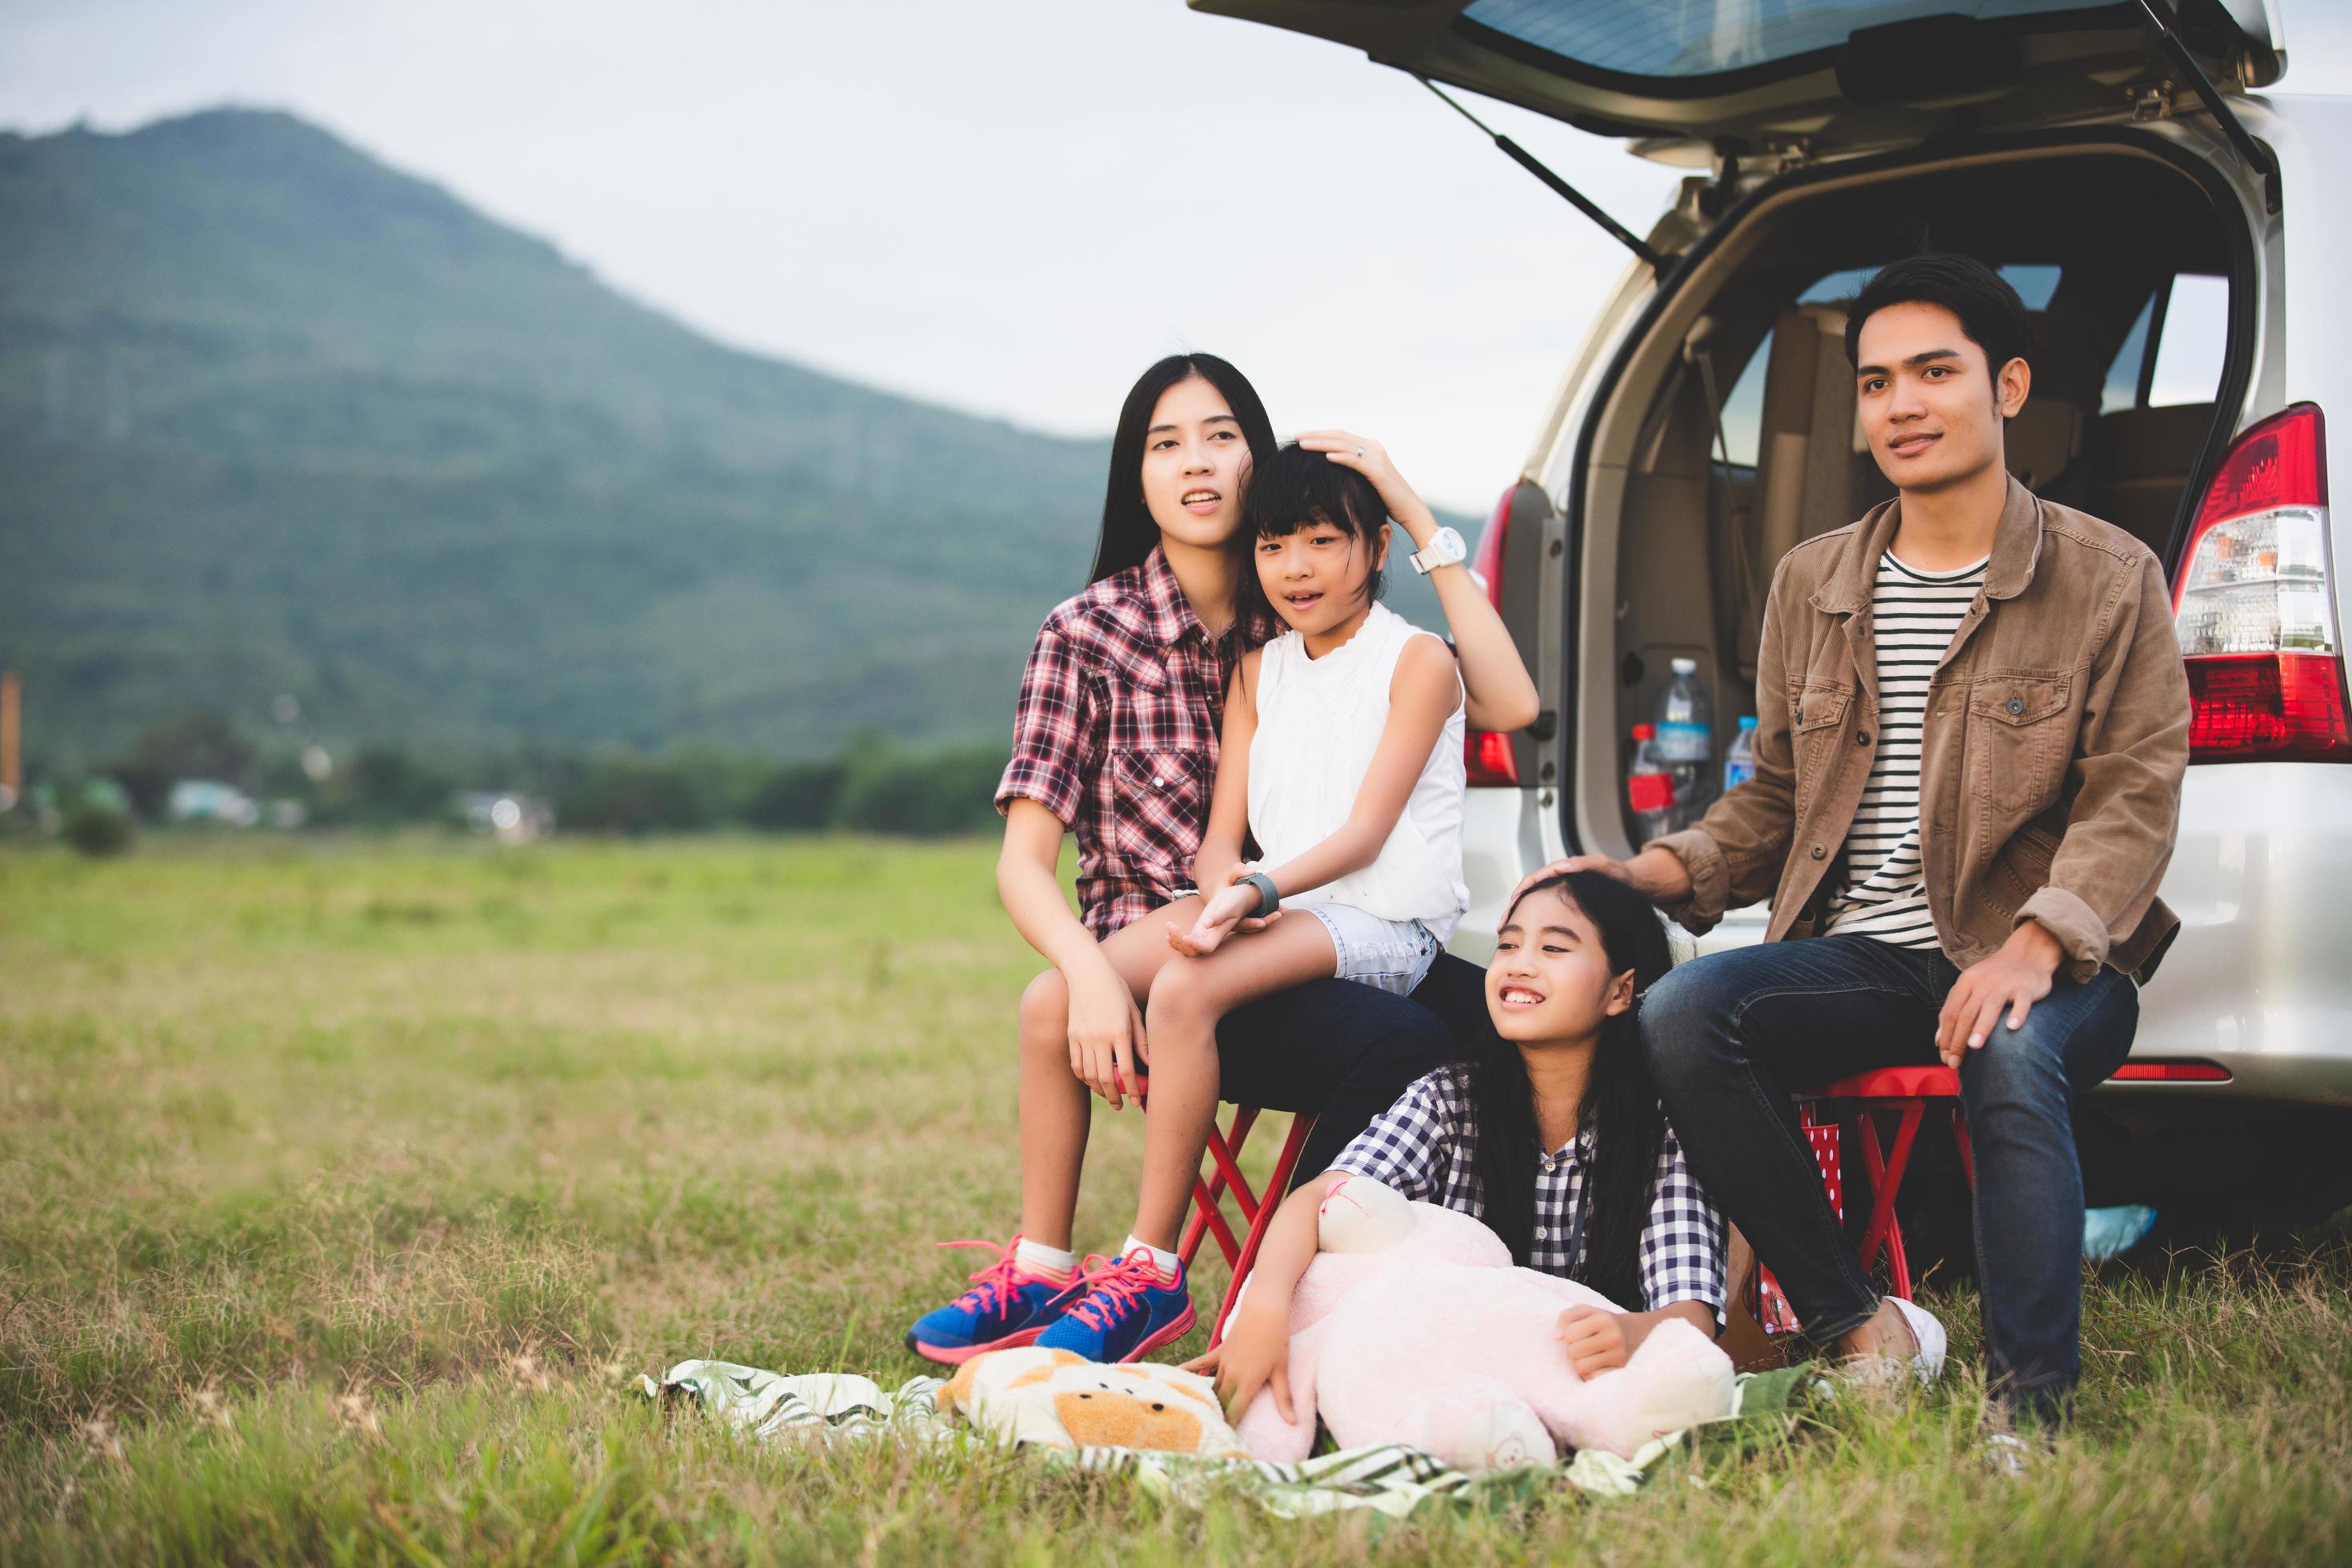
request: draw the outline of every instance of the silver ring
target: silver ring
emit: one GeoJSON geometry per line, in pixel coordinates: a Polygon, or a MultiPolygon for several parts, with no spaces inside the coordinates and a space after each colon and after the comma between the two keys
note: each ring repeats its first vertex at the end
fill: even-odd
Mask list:
{"type": "Polygon", "coordinates": [[[1365,455],[1364,448],[1360,446],[1355,448],[1355,456],[1360,460],[1365,455]]]}

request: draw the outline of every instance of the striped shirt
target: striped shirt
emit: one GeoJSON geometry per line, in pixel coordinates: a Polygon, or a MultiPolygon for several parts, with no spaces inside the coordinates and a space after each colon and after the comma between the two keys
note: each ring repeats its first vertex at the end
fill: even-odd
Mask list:
{"type": "Polygon", "coordinates": [[[1873,591],[1878,715],[1877,744],[1865,789],[1843,847],[1843,882],[1829,901],[1827,930],[1842,934],[1864,934],[1902,948],[1928,949],[1939,946],[1926,899],[1920,843],[1919,795],[1924,714],[1930,679],[1985,580],[1987,559],[1951,574],[1930,574],[1906,566],[1889,549],[1882,556],[1873,591]]]}

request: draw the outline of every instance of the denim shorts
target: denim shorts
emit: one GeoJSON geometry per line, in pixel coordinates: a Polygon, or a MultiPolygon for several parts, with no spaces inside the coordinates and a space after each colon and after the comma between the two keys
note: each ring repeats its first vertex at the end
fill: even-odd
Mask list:
{"type": "Polygon", "coordinates": [[[1442,945],[1422,921],[1387,920],[1348,905],[1317,903],[1296,907],[1318,919],[1329,933],[1337,954],[1336,978],[1360,982],[1400,995],[1410,994],[1424,979],[1442,945]]]}

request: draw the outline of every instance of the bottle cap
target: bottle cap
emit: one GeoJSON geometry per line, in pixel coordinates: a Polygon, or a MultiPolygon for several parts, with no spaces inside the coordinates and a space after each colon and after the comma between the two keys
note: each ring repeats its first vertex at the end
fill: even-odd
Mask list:
{"type": "Polygon", "coordinates": [[[1743,731],[1758,728],[1759,719],[1754,715],[1742,715],[1738,721],[1738,728],[1743,731]]]}
{"type": "Polygon", "coordinates": [[[1655,732],[1655,725],[1645,722],[1633,725],[1632,729],[1632,738],[1637,741],[1654,740],[1655,732]]]}
{"type": "Polygon", "coordinates": [[[1696,663],[1695,659],[1685,658],[1677,658],[1671,660],[1671,668],[1675,674],[1696,674],[1696,663]]]}

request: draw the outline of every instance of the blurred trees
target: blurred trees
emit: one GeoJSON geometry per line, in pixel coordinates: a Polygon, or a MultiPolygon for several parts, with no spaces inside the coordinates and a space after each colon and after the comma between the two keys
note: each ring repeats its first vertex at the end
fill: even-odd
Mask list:
{"type": "Polygon", "coordinates": [[[314,773],[326,749],[290,731],[246,730],[218,713],[179,716],[148,730],[121,757],[96,769],[33,769],[60,803],[78,803],[94,789],[111,808],[65,812],[85,848],[105,854],[128,847],[136,822],[163,823],[173,784],[188,779],[214,780],[251,793],[271,816],[289,805],[280,820],[326,827],[374,828],[462,821],[458,797],[467,792],[526,796],[551,804],[559,831],[636,835],[742,828],[778,833],[845,831],[927,837],[992,829],[997,821],[992,799],[1006,757],[1000,744],[915,748],[877,734],[859,735],[834,758],[784,760],[698,746],[650,752],[614,748],[588,753],[540,744],[470,753],[375,741],[340,752],[314,773]]]}
{"type": "Polygon", "coordinates": [[[144,731],[127,754],[100,770],[128,795],[138,815],[152,820],[161,817],[172,784],[181,779],[205,779],[248,790],[254,782],[257,748],[227,717],[215,713],[194,713],[171,718],[144,731]]]}

